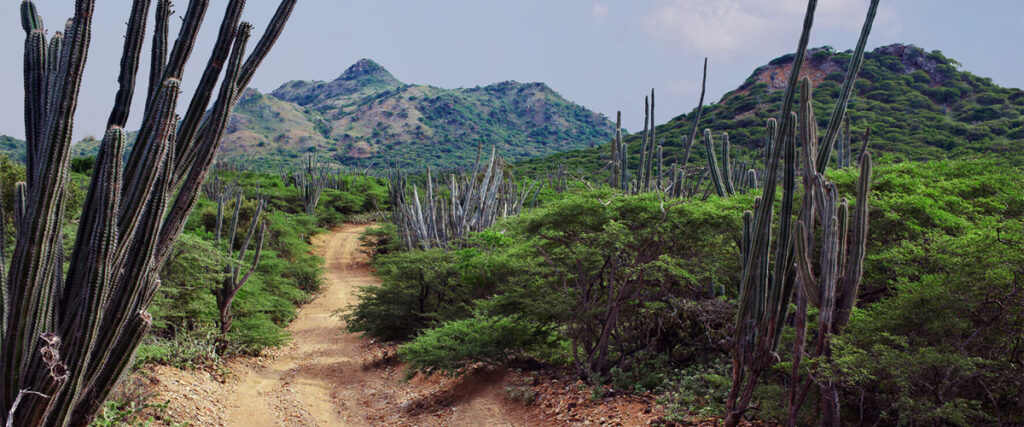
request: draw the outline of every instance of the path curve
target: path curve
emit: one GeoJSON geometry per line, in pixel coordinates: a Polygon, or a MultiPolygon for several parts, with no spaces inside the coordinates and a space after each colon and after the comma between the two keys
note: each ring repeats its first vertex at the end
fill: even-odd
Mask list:
{"type": "Polygon", "coordinates": [[[326,262],[324,290],[315,300],[301,308],[297,317],[288,328],[293,341],[261,367],[237,373],[241,380],[219,397],[225,408],[224,425],[245,427],[291,425],[311,426],[368,425],[535,425],[539,423],[519,405],[508,401],[504,396],[501,372],[490,372],[460,380],[418,377],[408,382],[401,381],[401,368],[381,357],[381,348],[356,335],[342,332],[343,322],[331,313],[354,303],[357,287],[378,284],[378,280],[367,267],[365,255],[359,249],[359,237],[368,225],[346,225],[331,232],[315,236],[313,240],[326,262]]]}

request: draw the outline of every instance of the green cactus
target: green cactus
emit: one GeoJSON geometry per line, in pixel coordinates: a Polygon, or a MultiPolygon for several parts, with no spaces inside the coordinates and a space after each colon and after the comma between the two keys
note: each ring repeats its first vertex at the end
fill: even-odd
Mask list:
{"type": "Polygon", "coordinates": [[[730,155],[730,146],[728,132],[723,132],[722,137],[722,150],[724,174],[723,178],[726,191],[729,196],[735,195],[735,189],[733,181],[732,165],[730,155]]]}
{"type": "MultiPolygon", "coordinates": [[[[835,193],[831,192],[827,197],[812,193],[824,193],[821,184],[807,185],[812,170],[818,174],[815,178],[820,183],[836,134],[853,86],[879,1],[872,0],[835,109],[823,141],[818,142],[816,125],[810,105],[810,84],[806,79],[803,84],[799,116],[792,111],[800,69],[803,64],[817,1],[809,0],[802,31],[784,95],[778,125],[772,133],[774,124],[769,121],[766,145],[766,163],[762,196],[755,203],[755,212],[744,214],[744,230],[741,251],[743,259],[740,286],[740,295],[733,346],[732,388],[727,398],[725,426],[737,426],[749,404],[758,380],[771,364],[778,345],[796,277],[794,262],[797,243],[790,239],[807,241],[807,225],[798,225],[791,237],[796,168],[796,123],[802,121],[800,135],[805,170],[804,179],[806,197],[818,197],[814,203],[805,200],[800,216],[805,219],[815,217],[810,210],[817,201],[835,207],[835,193]],[[773,211],[779,163],[783,150],[785,168],[782,183],[783,189],[777,238],[771,239],[773,211]],[[773,264],[768,264],[773,246],[775,250],[773,264]],[[813,165],[809,160],[816,157],[817,162],[813,165]]],[[[825,264],[838,261],[839,247],[835,243],[840,231],[839,220],[829,220],[824,235],[831,242],[826,248],[825,264]]],[[[839,421],[832,416],[834,408],[823,407],[822,424],[836,425],[839,421]]],[[[838,302],[834,299],[821,302],[829,314],[835,312],[835,307],[848,302],[838,302]]],[[[829,264],[822,274],[830,281],[837,272],[829,264]]],[[[819,299],[838,295],[834,287],[820,293],[819,299]]],[[[823,404],[835,403],[830,396],[823,396],[823,404]]],[[[866,199],[859,207],[866,214],[866,199]]],[[[841,208],[835,217],[845,217],[841,208]]],[[[854,248],[848,256],[852,257],[858,250],[854,248]]],[[[866,222],[860,232],[866,232],[866,222]]],[[[809,220],[798,224],[811,224],[809,220]]]]}
{"type": "MultiPolygon", "coordinates": [[[[267,198],[258,196],[255,209],[246,236],[235,257],[234,253],[235,239],[243,198],[242,194],[238,193],[235,200],[231,226],[227,234],[227,251],[238,261],[225,267],[225,278],[220,288],[213,290],[218,307],[220,328],[222,335],[226,335],[230,331],[233,317],[231,313],[231,308],[233,300],[241,288],[253,274],[259,263],[266,230],[266,220],[260,220],[261,215],[267,204],[267,198]],[[240,276],[241,271],[245,257],[254,236],[256,236],[253,258],[246,272],[240,276]],[[257,225],[259,225],[259,230],[257,235],[257,225]]],[[[216,236],[217,242],[221,243],[221,235],[220,231],[226,197],[222,195],[218,200],[217,223],[217,231],[216,236]]]]}
{"type": "Polygon", "coordinates": [[[615,136],[611,147],[612,153],[610,186],[614,188],[619,188],[621,179],[620,170],[620,163],[622,162],[621,153],[622,136],[621,127],[621,111],[617,111],[616,120],[615,136]]]}
{"type": "Polygon", "coordinates": [[[688,139],[684,138],[681,144],[685,147],[681,165],[682,169],[686,169],[690,155],[693,143],[696,141],[699,123],[702,116],[704,95],[705,95],[707,71],[707,57],[704,61],[702,83],[701,94],[693,123],[691,125],[691,131],[688,139]]]}
{"type": "MultiPolygon", "coordinates": [[[[708,167],[710,171],[711,180],[717,195],[721,197],[727,197],[729,194],[726,189],[726,185],[723,181],[718,165],[717,159],[715,154],[714,145],[710,129],[705,129],[703,135],[704,142],[707,155],[708,167]]],[[[723,134],[723,138],[727,138],[727,134],[723,134]]]]}
{"type": "Polygon", "coordinates": [[[139,133],[127,161],[122,164],[127,137],[124,129],[129,116],[150,1],[133,1],[125,36],[117,91],[86,196],[74,246],[69,257],[62,251],[62,230],[69,178],[72,125],[88,51],[95,0],[78,0],[67,26],[47,42],[42,20],[30,0],[21,3],[21,19],[26,35],[24,64],[25,80],[26,182],[18,184],[15,249],[8,254],[10,269],[5,273],[0,354],[0,402],[8,425],[88,425],[130,362],[133,352],[152,321],[146,311],[159,284],[158,274],[196,201],[223,134],[231,109],[285,26],[296,0],[283,0],[258,44],[246,60],[244,51],[251,26],[239,21],[244,0],[230,0],[211,56],[180,127],[175,111],[182,74],[209,2],[190,1],[177,40],[167,56],[167,35],[170,1],[158,0],[149,88],[139,133]]]}

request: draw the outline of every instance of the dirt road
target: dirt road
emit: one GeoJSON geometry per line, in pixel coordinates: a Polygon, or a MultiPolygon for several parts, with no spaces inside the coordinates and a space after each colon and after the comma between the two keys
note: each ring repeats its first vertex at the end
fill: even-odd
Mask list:
{"type": "Polygon", "coordinates": [[[354,292],[361,286],[378,284],[359,248],[358,238],[367,226],[348,225],[315,237],[313,241],[326,262],[325,287],[315,300],[302,307],[289,329],[293,342],[264,356],[231,359],[216,372],[204,370],[184,370],[162,365],[151,365],[134,374],[125,384],[139,384],[144,394],[155,395],[151,403],[167,403],[156,425],[186,422],[194,426],[473,426],[647,425],[660,416],[661,410],[653,407],[652,397],[624,396],[596,401],[590,400],[588,391],[570,380],[555,379],[523,381],[525,375],[492,369],[478,371],[458,379],[418,376],[403,382],[403,368],[386,348],[343,330],[343,322],[331,313],[356,301],[354,292]],[[517,391],[530,382],[537,400],[529,405],[510,399],[505,385],[517,391]]]}
{"type": "Polygon", "coordinates": [[[504,398],[501,373],[486,373],[459,382],[438,378],[401,381],[401,369],[382,360],[380,349],[355,334],[342,333],[342,320],[331,313],[354,302],[356,288],[378,283],[365,264],[365,257],[359,249],[358,235],[367,227],[350,225],[316,237],[315,242],[326,262],[325,290],[313,301],[302,307],[296,320],[288,327],[293,342],[260,367],[237,373],[240,379],[223,398],[226,411],[222,422],[229,426],[318,425],[322,426],[403,424],[426,425],[533,425],[524,416],[521,406],[504,398]]]}

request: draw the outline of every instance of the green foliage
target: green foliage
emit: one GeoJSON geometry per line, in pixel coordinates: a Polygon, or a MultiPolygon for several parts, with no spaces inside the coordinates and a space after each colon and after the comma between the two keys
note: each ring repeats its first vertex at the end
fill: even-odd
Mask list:
{"type": "MultiPolygon", "coordinates": [[[[640,388],[653,389],[660,378],[654,366],[702,359],[707,352],[717,353],[732,311],[717,296],[726,291],[725,284],[735,282],[735,242],[739,237],[739,213],[750,200],[745,196],[666,206],[666,216],[654,194],[632,197],[616,196],[604,190],[577,194],[565,193],[544,207],[506,219],[483,232],[473,234],[454,249],[395,251],[398,246],[377,254],[374,263],[383,282],[380,286],[360,289],[359,302],[344,314],[349,329],[383,340],[414,339],[403,347],[403,357],[415,364],[411,369],[456,373],[470,362],[498,363],[511,357],[526,356],[560,365],[575,359],[582,365],[585,351],[608,350],[610,362],[594,372],[596,378],[611,379],[610,369],[618,365],[615,375],[621,381],[633,377],[640,388]],[[577,328],[585,322],[595,322],[609,314],[602,296],[595,300],[585,299],[562,278],[576,278],[578,265],[585,270],[609,261],[618,259],[629,264],[613,277],[640,285],[641,291],[616,309],[621,319],[613,334],[615,346],[577,328]]],[[[366,238],[394,240],[393,230],[383,229],[366,238]]],[[[613,275],[596,281],[595,286],[610,286],[613,275]]],[[[603,295],[597,287],[592,295],[603,295]]]]}
{"type": "Polygon", "coordinates": [[[666,420],[685,424],[690,421],[688,417],[693,415],[704,416],[719,416],[725,412],[726,398],[731,386],[728,360],[719,359],[703,363],[690,365],[663,373],[667,378],[660,386],[658,391],[662,393],[659,401],[665,408],[665,416],[666,420]]]}
{"type": "Polygon", "coordinates": [[[345,314],[346,328],[351,332],[360,332],[372,337],[385,340],[397,340],[406,339],[430,324],[434,320],[448,320],[467,315],[467,287],[457,281],[458,267],[475,254],[472,250],[451,252],[440,249],[391,253],[379,257],[376,263],[377,273],[382,279],[381,285],[361,287],[358,292],[359,302],[345,314]]]}
{"type": "MultiPolygon", "coordinates": [[[[1024,407],[1020,400],[1024,386],[1019,380],[1024,374],[1018,355],[1024,322],[1024,267],[1024,218],[1009,205],[995,215],[968,220],[970,208],[954,216],[967,222],[964,228],[951,232],[939,228],[926,231],[920,238],[907,240],[888,251],[890,265],[899,266],[891,286],[892,296],[857,311],[846,333],[838,339],[833,374],[847,389],[851,403],[871,414],[877,414],[881,423],[976,425],[987,423],[1016,424],[1023,422],[1024,407]],[[859,391],[876,390],[866,399],[860,401],[859,391]]],[[[1019,177],[991,171],[987,178],[1015,179],[1017,199],[1024,187],[1019,177]]],[[[992,198],[972,199],[961,200],[970,207],[985,208],[992,198]]]]}
{"type": "Polygon", "coordinates": [[[398,351],[399,356],[408,363],[407,368],[410,376],[418,371],[426,374],[441,373],[447,375],[456,375],[472,364],[479,363],[495,365],[504,363],[517,356],[550,347],[555,339],[547,328],[530,321],[511,316],[488,316],[478,314],[469,318],[445,322],[437,327],[426,330],[411,341],[401,346],[398,351]]]}
{"type": "MultiPolygon", "coordinates": [[[[382,185],[376,178],[347,176],[349,191],[326,190],[315,216],[306,215],[297,189],[285,186],[279,176],[250,172],[219,172],[220,180],[233,184],[249,197],[258,191],[269,196],[269,203],[261,218],[266,220],[267,230],[260,262],[251,278],[239,291],[232,306],[233,325],[226,338],[211,332],[219,316],[213,292],[224,280],[224,267],[238,262],[229,256],[226,248],[215,242],[216,203],[201,197],[161,274],[163,284],[155,296],[150,310],[153,317],[153,329],[139,351],[137,363],[161,363],[183,366],[214,364],[220,359],[206,351],[214,349],[222,339],[226,354],[255,354],[265,348],[284,344],[288,338],[283,328],[296,316],[296,306],[307,301],[321,287],[322,259],[311,253],[310,236],[322,231],[318,224],[329,226],[345,221],[350,215],[358,215],[373,209],[374,201],[386,199],[382,185]]],[[[244,204],[240,213],[244,221],[254,213],[255,203],[244,204]]],[[[237,241],[244,239],[244,227],[239,227],[237,241]]]]}
{"type": "Polygon", "coordinates": [[[13,160],[6,154],[0,156],[0,192],[2,192],[2,199],[0,199],[2,211],[4,218],[12,218],[14,203],[14,197],[16,183],[25,181],[25,166],[20,162],[13,160]]]}
{"type": "Polygon", "coordinates": [[[84,157],[76,157],[71,160],[71,172],[78,173],[87,175],[91,175],[91,172],[95,164],[96,156],[88,156],[84,157]]]}

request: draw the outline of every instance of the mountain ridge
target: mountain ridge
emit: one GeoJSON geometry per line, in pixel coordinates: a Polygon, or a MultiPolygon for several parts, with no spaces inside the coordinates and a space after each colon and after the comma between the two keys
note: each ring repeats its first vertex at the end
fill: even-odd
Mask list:
{"type": "MultiPolygon", "coordinates": [[[[1000,87],[987,78],[956,68],[961,65],[938,50],[928,51],[911,44],[895,43],[878,47],[866,53],[848,108],[854,147],[859,147],[864,130],[871,126],[870,146],[873,151],[888,153],[898,159],[923,160],[994,154],[1024,162],[1024,93],[1021,89],[1000,87]]],[[[728,131],[734,154],[749,160],[758,158],[755,152],[763,147],[765,120],[777,115],[794,55],[790,53],[776,58],[757,68],[735,89],[724,94],[719,101],[704,106],[699,129],[712,129],[717,143],[721,132],[728,131]]],[[[838,52],[828,46],[808,50],[800,77],[808,77],[812,82],[815,114],[821,127],[826,125],[839,92],[852,51],[838,52]]],[[[604,146],[564,152],[521,162],[517,165],[534,173],[553,170],[561,163],[577,174],[591,174],[607,163],[608,147],[604,146]]],[[[682,160],[682,137],[689,135],[696,109],[655,127],[659,140],[664,142],[665,167],[682,160]]],[[[690,165],[703,165],[704,147],[699,141],[694,144],[690,165]]],[[[625,138],[631,149],[639,150],[639,133],[625,138]]]]}

